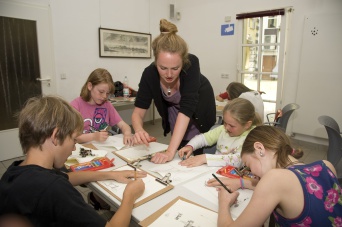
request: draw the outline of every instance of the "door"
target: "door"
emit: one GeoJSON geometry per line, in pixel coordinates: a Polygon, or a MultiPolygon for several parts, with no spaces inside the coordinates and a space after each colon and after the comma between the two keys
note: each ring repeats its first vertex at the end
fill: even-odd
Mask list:
{"type": "MultiPolygon", "coordinates": [[[[239,80],[251,89],[266,92],[262,96],[264,103],[264,114],[273,113],[278,109],[281,108],[282,103],[282,90],[285,52],[286,46],[285,40],[288,23],[287,22],[289,14],[293,10],[289,9],[285,9],[257,12],[238,14],[237,17],[241,22],[241,48],[239,52],[238,64],[239,66],[239,80]],[[279,10],[283,10],[282,14],[279,10]]],[[[267,121],[265,115],[263,120],[267,121]]]]}
{"type": "MultiPolygon", "coordinates": [[[[53,55],[51,38],[52,36],[50,13],[48,5],[29,4],[25,1],[21,2],[17,1],[13,2],[5,0],[4,1],[0,0],[0,16],[8,18],[12,18],[33,21],[35,25],[38,53],[34,56],[38,58],[33,65],[30,65],[38,75],[31,75],[32,79],[32,83],[26,84],[26,80],[6,80],[7,86],[11,87],[11,91],[16,90],[17,92],[10,93],[10,98],[7,97],[7,103],[9,107],[14,102],[19,102],[20,95],[24,92],[29,92],[33,94],[37,94],[41,93],[46,94],[55,94],[56,92],[55,78],[53,70],[53,55]],[[22,89],[18,84],[22,83],[27,85],[26,89],[22,89]],[[37,89],[38,93],[34,93],[33,89],[37,89]]],[[[23,155],[18,137],[18,130],[16,122],[11,122],[7,126],[1,125],[0,136],[1,151],[0,152],[0,161],[22,156],[23,155]]],[[[26,71],[18,64],[14,64],[4,59],[1,59],[1,64],[2,75],[6,74],[5,69],[11,67],[14,71],[17,70],[26,71]]],[[[32,58],[34,55],[22,55],[20,60],[32,62],[32,58]]],[[[11,108],[4,107],[0,110],[3,116],[6,111],[13,111],[9,114],[14,114],[18,110],[11,110],[11,108]]],[[[25,29],[30,26],[24,26],[20,29],[25,29]]],[[[1,29],[4,29],[5,25],[1,24],[1,29]]],[[[17,45],[14,41],[13,46],[17,45]]],[[[20,35],[20,31],[17,33],[20,35]]],[[[26,100],[20,102],[20,104],[26,100]]]]}

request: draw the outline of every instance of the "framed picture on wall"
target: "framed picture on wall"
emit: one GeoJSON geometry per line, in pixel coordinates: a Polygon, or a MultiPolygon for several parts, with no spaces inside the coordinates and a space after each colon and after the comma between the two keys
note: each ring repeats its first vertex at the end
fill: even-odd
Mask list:
{"type": "Polygon", "coordinates": [[[119,30],[110,29],[104,28],[99,28],[99,57],[109,57],[132,58],[151,58],[151,34],[119,30]]]}

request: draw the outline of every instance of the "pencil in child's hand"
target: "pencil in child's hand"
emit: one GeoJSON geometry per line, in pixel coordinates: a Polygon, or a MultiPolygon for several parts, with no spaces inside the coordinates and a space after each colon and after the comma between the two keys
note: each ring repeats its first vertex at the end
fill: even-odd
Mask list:
{"type": "Polygon", "coordinates": [[[230,190],[226,187],[227,186],[223,184],[219,179],[220,178],[216,178],[218,177],[214,174],[212,174],[213,176],[221,185],[223,187],[230,193],[232,193],[231,190],[230,190]]]}

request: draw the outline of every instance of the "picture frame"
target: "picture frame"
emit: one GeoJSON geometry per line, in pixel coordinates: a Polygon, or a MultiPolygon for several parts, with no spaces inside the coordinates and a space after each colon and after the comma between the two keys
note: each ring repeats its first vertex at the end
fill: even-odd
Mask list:
{"type": "Polygon", "coordinates": [[[108,57],[131,58],[151,58],[151,34],[128,31],[119,30],[104,28],[99,28],[99,57],[108,57]]]}

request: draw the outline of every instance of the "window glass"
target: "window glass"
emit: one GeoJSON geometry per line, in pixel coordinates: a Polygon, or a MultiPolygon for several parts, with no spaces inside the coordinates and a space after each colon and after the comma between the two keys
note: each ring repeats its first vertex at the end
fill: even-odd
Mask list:
{"type": "Polygon", "coordinates": [[[275,112],[276,108],[279,71],[278,66],[280,59],[279,52],[281,43],[280,42],[281,28],[280,30],[282,15],[278,15],[276,16],[268,16],[252,18],[247,18],[243,19],[242,46],[241,79],[244,84],[251,89],[265,92],[262,96],[265,108],[265,114],[275,112]]]}

